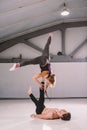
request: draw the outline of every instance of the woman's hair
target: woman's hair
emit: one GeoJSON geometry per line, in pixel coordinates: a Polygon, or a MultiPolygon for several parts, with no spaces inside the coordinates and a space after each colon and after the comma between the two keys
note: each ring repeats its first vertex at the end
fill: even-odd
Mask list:
{"type": "Polygon", "coordinates": [[[49,77],[49,81],[51,85],[51,87],[54,87],[55,85],[56,79],[55,78],[55,74],[51,74],[49,77]]]}
{"type": "Polygon", "coordinates": [[[63,114],[64,115],[60,118],[63,120],[68,121],[71,119],[71,113],[67,112],[69,113],[63,114]]]}

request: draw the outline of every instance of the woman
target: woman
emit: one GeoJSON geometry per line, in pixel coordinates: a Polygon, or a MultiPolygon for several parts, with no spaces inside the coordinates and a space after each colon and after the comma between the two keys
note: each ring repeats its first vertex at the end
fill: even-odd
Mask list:
{"type": "Polygon", "coordinates": [[[41,56],[35,58],[31,60],[27,60],[20,63],[18,63],[14,64],[12,68],[11,67],[10,71],[16,70],[14,69],[24,66],[33,64],[34,65],[39,64],[41,71],[41,72],[35,75],[34,75],[33,79],[41,86],[42,86],[41,81],[40,83],[39,78],[42,78],[42,81],[45,81],[46,85],[45,93],[46,92],[47,92],[48,85],[49,86],[53,87],[55,84],[55,74],[52,74],[51,69],[51,67],[49,59],[49,48],[51,41],[51,37],[53,36],[49,35],[47,42],[41,56]]]}

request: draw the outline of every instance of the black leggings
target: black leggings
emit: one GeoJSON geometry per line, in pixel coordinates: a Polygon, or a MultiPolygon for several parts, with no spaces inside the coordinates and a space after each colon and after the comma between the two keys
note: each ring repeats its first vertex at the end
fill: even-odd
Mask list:
{"type": "Polygon", "coordinates": [[[37,114],[41,114],[45,107],[44,102],[44,89],[40,89],[40,95],[39,100],[36,99],[33,94],[31,94],[29,95],[31,99],[34,103],[36,106],[36,112],[37,114]]]}
{"type": "Polygon", "coordinates": [[[27,60],[20,63],[20,67],[33,64],[33,65],[37,64],[41,65],[45,65],[47,61],[48,59],[49,61],[49,46],[51,42],[51,36],[49,36],[49,37],[46,44],[41,56],[35,58],[31,60],[27,60]]]}

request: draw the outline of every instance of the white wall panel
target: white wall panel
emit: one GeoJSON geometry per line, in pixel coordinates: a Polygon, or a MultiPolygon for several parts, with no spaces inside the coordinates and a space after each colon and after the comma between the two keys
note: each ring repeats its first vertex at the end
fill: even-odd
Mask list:
{"type": "MultiPolygon", "coordinates": [[[[87,97],[87,63],[52,63],[52,70],[56,75],[56,84],[55,88],[50,88],[48,89],[48,93],[49,97],[56,97],[54,98],[61,97],[87,97]]],[[[38,85],[34,82],[32,78],[34,74],[40,72],[39,67],[38,65],[32,65],[20,68],[13,72],[9,72],[9,68],[13,65],[11,64],[0,64],[0,98],[25,98],[29,96],[27,94],[28,86],[31,85],[33,86],[32,89],[35,95],[38,97],[39,93],[38,89],[38,85]]]]}

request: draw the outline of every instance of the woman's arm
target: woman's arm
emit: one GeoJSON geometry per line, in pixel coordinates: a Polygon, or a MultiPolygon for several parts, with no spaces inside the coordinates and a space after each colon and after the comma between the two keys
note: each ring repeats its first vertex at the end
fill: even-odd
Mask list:
{"type": "Polygon", "coordinates": [[[46,92],[48,88],[49,87],[49,83],[46,82],[46,92]]]}
{"type": "Polygon", "coordinates": [[[49,86],[49,85],[46,81],[46,86],[44,92],[47,97],[48,97],[47,90],[49,86]]]}
{"type": "Polygon", "coordinates": [[[35,80],[37,84],[38,83],[40,86],[41,88],[42,86],[42,85],[40,81],[38,79],[42,77],[41,73],[40,73],[38,74],[37,74],[33,76],[33,80],[35,80]]]}

